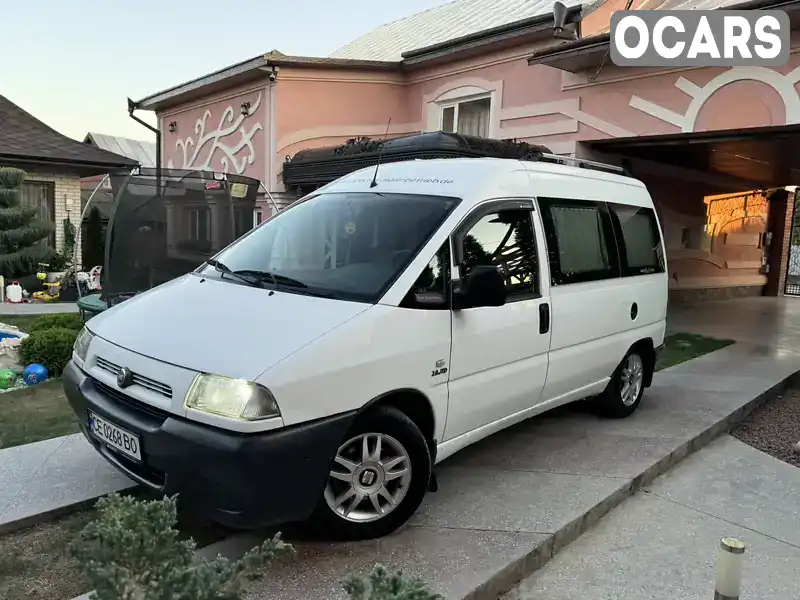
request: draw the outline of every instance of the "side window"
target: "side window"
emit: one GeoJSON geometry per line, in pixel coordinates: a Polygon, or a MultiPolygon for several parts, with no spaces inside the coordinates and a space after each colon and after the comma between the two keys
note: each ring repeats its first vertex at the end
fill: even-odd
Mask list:
{"type": "Polygon", "coordinates": [[[537,257],[531,211],[524,209],[510,209],[491,213],[484,216],[469,229],[462,239],[463,256],[460,275],[465,278],[477,265],[495,265],[505,276],[508,301],[534,296],[539,293],[537,257]]]}
{"type": "Polygon", "coordinates": [[[548,250],[552,282],[554,286],[620,277],[619,260],[610,216],[604,203],[563,199],[539,198],[548,250]]]}
{"type": "Polygon", "coordinates": [[[608,204],[617,229],[617,239],[620,245],[620,255],[623,276],[633,276],[664,272],[663,247],[654,211],[650,208],[616,204],[608,204]]]}
{"type": "MultiPolygon", "coordinates": [[[[449,292],[450,270],[451,261],[449,241],[446,241],[423,270],[411,288],[401,305],[407,308],[422,308],[413,300],[417,294],[441,294],[446,298],[449,292]]],[[[425,306],[425,310],[430,310],[431,306],[425,306]]],[[[449,306],[445,305],[443,309],[449,310],[449,306]]]]}

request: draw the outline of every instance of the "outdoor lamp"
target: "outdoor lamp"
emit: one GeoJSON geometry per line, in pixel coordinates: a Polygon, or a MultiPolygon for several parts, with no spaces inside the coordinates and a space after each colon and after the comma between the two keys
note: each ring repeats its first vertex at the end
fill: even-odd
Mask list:
{"type": "Polygon", "coordinates": [[[176,121],[172,121],[168,124],[168,128],[169,132],[175,132],[177,125],[176,121]]]}
{"type": "Polygon", "coordinates": [[[742,570],[745,548],[745,544],[740,540],[729,537],[723,537],[720,543],[720,548],[718,552],[717,571],[715,585],[715,600],[738,600],[740,596],[742,576],[742,570]]]}
{"type": "Polygon", "coordinates": [[[249,115],[250,107],[250,103],[248,100],[247,102],[243,102],[241,105],[241,114],[245,116],[249,115]]]}

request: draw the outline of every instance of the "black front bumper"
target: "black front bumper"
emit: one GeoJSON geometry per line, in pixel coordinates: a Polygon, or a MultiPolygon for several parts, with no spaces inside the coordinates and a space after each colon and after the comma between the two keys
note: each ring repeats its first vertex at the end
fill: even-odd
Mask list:
{"type": "Polygon", "coordinates": [[[97,382],[70,361],[63,374],[64,389],[71,406],[78,416],[81,429],[88,440],[108,461],[135,481],[159,493],[170,495],[179,494],[179,500],[195,511],[224,525],[239,528],[251,528],[305,520],[310,516],[322,496],[332,460],[355,415],[349,413],[297,426],[256,434],[241,434],[203,425],[159,410],[130,397],[114,387],[97,382]],[[88,431],[88,409],[140,437],[142,463],[137,463],[94,438],[88,431]]]}

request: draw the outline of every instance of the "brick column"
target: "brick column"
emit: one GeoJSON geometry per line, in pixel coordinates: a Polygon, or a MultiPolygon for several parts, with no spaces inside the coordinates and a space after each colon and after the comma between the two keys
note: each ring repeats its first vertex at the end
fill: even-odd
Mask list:
{"type": "MultiPolygon", "coordinates": [[[[56,249],[61,253],[65,252],[64,220],[69,219],[75,228],[79,227],[81,212],[81,188],[80,179],[73,177],[54,177],[55,187],[55,219],[56,249]]],[[[79,247],[76,258],[77,264],[81,264],[81,250],[79,247]]]]}

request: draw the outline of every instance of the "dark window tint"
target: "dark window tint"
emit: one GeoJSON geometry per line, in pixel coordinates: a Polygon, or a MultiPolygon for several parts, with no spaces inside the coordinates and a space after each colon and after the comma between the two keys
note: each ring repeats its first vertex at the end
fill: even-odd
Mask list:
{"type": "Polygon", "coordinates": [[[608,204],[616,223],[618,234],[617,239],[620,245],[620,251],[623,275],[630,276],[664,272],[663,253],[656,217],[653,210],[649,208],[615,204],[608,204]]]}
{"type": "Polygon", "coordinates": [[[604,203],[572,200],[540,198],[539,202],[542,212],[542,219],[545,230],[553,285],[559,285],[592,281],[616,277],[620,274],[617,252],[610,217],[604,203]]]}
{"type": "Polygon", "coordinates": [[[509,300],[532,296],[539,292],[535,240],[530,211],[523,209],[512,209],[493,212],[482,217],[472,226],[464,236],[462,242],[463,260],[461,266],[461,276],[466,277],[477,265],[494,265],[504,274],[509,300]]]}
{"type": "MultiPolygon", "coordinates": [[[[411,288],[401,306],[409,308],[422,308],[415,301],[416,295],[429,294],[440,294],[446,298],[449,294],[450,268],[450,250],[449,241],[444,243],[434,256],[425,267],[411,288]]],[[[442,306],[443,309],[449,310],[449,306],[442,306]]],[[[430,310],[431,306],[424,306],[425,309],[430,310]]]]}

